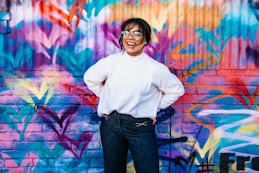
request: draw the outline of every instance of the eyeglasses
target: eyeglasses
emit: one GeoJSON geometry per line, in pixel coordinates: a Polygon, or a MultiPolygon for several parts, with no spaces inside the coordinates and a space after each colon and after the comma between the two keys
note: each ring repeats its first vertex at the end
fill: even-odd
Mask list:
{"type": "Polygon", "coordinates": [[[123,37],[124,38],[128,38],[131,34],[132,38],[139,39],[144,35],[139,31],[133,31],[132,33],[128,31],[122,31],[121,34],[123,37]]]}

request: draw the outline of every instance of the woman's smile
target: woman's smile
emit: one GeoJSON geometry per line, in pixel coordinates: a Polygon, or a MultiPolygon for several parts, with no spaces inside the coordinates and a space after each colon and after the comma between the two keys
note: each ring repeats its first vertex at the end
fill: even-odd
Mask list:
{"type": "Polygon", "coordinates": [[[132,56],[136,56],[140,55],[143,51],[143,49],[145,45],[145,39],[143,39],[143,35],[142,34],[139,30],[139,26],[138,25],[134,25],[133,27],[128,30],[123,31],[122,33],[123,41],[123,45],[127,53],[132,56]]]}

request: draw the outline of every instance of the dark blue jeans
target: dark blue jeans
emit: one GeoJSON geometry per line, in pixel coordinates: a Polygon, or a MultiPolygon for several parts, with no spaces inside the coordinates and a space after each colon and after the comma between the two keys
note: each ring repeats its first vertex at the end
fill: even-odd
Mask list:
{"type": "Polygon", "coordinates": [[[152,124],[152,120],[148,118],[134,118],[129,115],[123,114],[113,111],[111,114],[102,118],[100,129],[104,158],[104,165],[105,173],[126,173],[127,156],[128,150],[130,151],[134,164],[137,173],[159,173],[159,168],[158,149],[156,136],[155,129],[155,125],[152,124]]]}

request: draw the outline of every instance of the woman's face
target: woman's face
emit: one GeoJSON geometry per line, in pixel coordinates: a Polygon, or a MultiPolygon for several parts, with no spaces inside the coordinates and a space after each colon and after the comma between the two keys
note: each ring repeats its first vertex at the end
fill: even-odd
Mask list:
{"type": "Polygon", "coordinates": [[[129,55],[134,56],[140,55],[143,51],[143,49],[146,43],[144,36],[143,38],[143,34],[140,30],[139,26],[135,24],[134,25],[130,25],[125,27],[124,31],[122,31],[122,40],[123,46],[125,50],[129,55]]]}

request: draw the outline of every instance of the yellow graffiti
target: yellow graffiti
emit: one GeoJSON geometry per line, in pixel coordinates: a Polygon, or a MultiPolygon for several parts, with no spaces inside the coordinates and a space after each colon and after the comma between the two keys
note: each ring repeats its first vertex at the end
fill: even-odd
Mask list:
{"type": "Polygon", "coordinates": [[[127,172],[130,173],[136,173],[135,166],[134,168],[134,163],[133,162],[129,162],[127,165],[127,172]]]}
{"type": "Polygon", "coordinates": [[[46,98],[44,104],[47,104],[49,100],[53,95],[56,87],[60,80],[60,76],[57,71],[46,71],[41,74],[43,75],[42,79],[39,89],[36,83],[31,78],[19,77],[15,76],[6,78],[6,81],[5,81],[7,85],[16,95],[20,97],[28,103],[32,105],[32,106],[36,106],[32,98],[32,94],[41,100],[45,94],[46,98]]]}
{"type": "Polygon", "coordinates": [[[257,124],[253,124],[251,123],[246,125],[239,127],[241,128],[237,131],[240,133],[244,133],[248,134],[249,133],[253,133],[259,129],[259,126],[257,124]]]}
{"type": "Polygon", "coordinates": [[[195,144],[195,148],[201,157],[202,157],[203,159],[208,152],[208,159],[210,160],[215,153],[216,150],[221,139],[221,135],[218,133],[214,133],[210,135],[205,144],[203,147],[200,147],[199,143],[198,142],[196,146],[195,144]]]}

